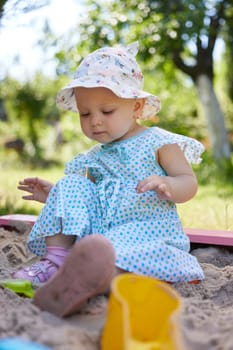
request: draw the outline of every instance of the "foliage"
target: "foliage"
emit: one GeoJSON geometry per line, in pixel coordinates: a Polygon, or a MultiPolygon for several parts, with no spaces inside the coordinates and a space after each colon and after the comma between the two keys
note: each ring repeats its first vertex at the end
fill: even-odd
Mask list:
{"type": "Polygon", "coordinates": [[[0,0],[0,19],[3,15],[4,9],[3,11],[4,7],[4,6],[7,0],[0,0]]]}
{"type": "Polygon", "coordinates": [[[36,162],[40,162],[44,156],[41,143],[43,140],[45,130],[44,126],[49,125],[53,126],[59,119],[58,109],[55,106],[54,96],[57,89],[58,82],[50,81],[39,74],[30,82],[22,83],[7,78],[3,86],[5,87],[0,90],[0,97],[4,100],[4,104],[8,118],[8,128],[11,124],[9,138],[21,138],[26,144],[24,152],[20,153],[25,162],[26,159],[36,162]]]}
{"type": "Polygon", "coordinates": [[[190,1],[180,0],[175,1],[171,0],[166,1],[160,0],[146,0],[139,2],[134,0],[124,1],[111,1],[103,4],[101,0],[89,1],[87,9],[88,17],[83,20],[79,29],[79,34],[82,41],[90,52],[100,46],[112,44],[118,42],[122,43],[134,41],[140,39],[140,54],[143,61],[147,61],[154,57],[155,54],[160,56],[160,69],[170,59],[178,68],[190,76],[195,80],[200,71],[213,77],[213,51],[216,40],[224,24],[232,23],[233,15],[231,10],[232,0],[194,0],[190,1]]]}
{"type": "Polygon", "coordinates": [[[223,35],[225,39],[226,45],[226,51],[225,56],[226,66],[227,86],[228,95],[230,98],[232,102],[233,100],[233,72],[232,68],[233,54],[233,34],[232,36],[233,30],[233,19],[232,21],[233,13],[233,2],[231,8],[229,8],[228,13],[229,11],[229,15],[227,19],[227,25],[223,35]]]}
{"type": "Polygon", "coordinates": [[[197,166],[193,166],[196,171],[198,179],[198,182],[203,185],[207,185],[210,184],[219,187],[231,186],[233,191],[232,181],[232,178],[233,168],[231,164],[233,163],[233,159],[232,158],[232,163],[227,162],[224,160],[222,160],[221,167],[214,161],[213,155],[209,152],[207,150],[202,156],[203,161],[202,161],[201,165],[197,166]]]}
{"type": "MultiPolygon", "coordinates": [[[[224,122],[224,116],[218,105],[218,100],[215,95],[214,84],[214,67],[213,54],[216,41],[233,21],[232,0],[195,0],[189,1],[179,0],[175,1],[171,0],[166,1],[160,0],[145,0],[140,2],[133,0],[126,1],[121,0],[104,3],[100,0],[86,0],[87,15],[79,26],[78,31],[82,45],[70,51],[64,61],[66,65],[73,60],[77,64],[81,56],[103,45],[112,45],[116,43],[128,43],[140,39],[140,61],[144,63],[144,67],[153,74],[154,68],[165,73],[164,75],[172,81],[177,76],[173,67],[186,74],[199,88],[199,78],[203,73],[212,84],[211,89],[212,97],[216,102],[212,111],[208,108],[204,109],[211,142],[213,146],[213,153],[216,160],[221,163],[221,157],[225,157],[229,162],[230,149],[224,122]],[[219,125],[219,137],[213,132],[216,119],[219,125]]],[[[64,56],[59,52],[58,57],[63,60],[64,56]]],[[[200,99],[201,103],[207,105],[204,100],[200,99]]]]}
{"type": "Polygon", "coordinates": [[[207,132],[203,117],[199,112],[199,106],[197,102],[196,91],[192,85],[182,76],[176,72],[172,73],[174,77],[171,81],[163,72],[155,70],[157,71],[145,74],[145,89],[148,91],[152,91],[157,95],[158,95],[162,103],[162,108],[156,117],[145,123],[146,125],[151,126],[156,125],[171,131],[193,137],[204,141],[207,137],[207,132]],[[186,102],[190,100],[190,104],[186,102]]]}
{"type": "Polygon", "coordinates": [[[36,1],[36,3],[29,0],[0,0],[0,25],[2,25],[1,20],[3,16],[7,19],[11,18],[18,14],[26,13],[37,9],[46,5],[49,3],[49,0],[44,0],[36,1]]]}
{"type": "Polygon", "coordinates": [[[9,167],[12,163],[16,164],[20,169],[22,166],[41,167],[50,167],[56,164],[63,164],[68,160],[78,153],[85,150],[93,145],[93,142],[83,136],[80,126],[79,119],[77,113],[69,112],[63,112],[58,109],[55,102],[57,92],[65,82],[58,80],[51,80],[41,75],[37,75],[32,82],[20,83],[12,79],[6,79],[0,89],[0,96],[4,101],[4,105],[6,112],[6,116],[0,120],[0,140],[1,138],[0,153],[1,165],[5,168],[9,167]],[[24,144],[24,149],[16,154],[13,149],[9,149],[3,146],[9,141],[22,140],[24,144]]]}

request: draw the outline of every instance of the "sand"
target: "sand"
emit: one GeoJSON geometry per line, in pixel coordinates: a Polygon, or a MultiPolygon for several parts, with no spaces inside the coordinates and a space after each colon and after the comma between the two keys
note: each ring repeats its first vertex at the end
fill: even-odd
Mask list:
{"type": "MultiPolygon", "coordinates": [[[[233,344],[233,252],[225,247],[197,247],[192,247],[192,253],[197,257],[205,272],[205,280],[197,285],[179,283],[172,285],[180,295],[182,302],[182,310],[180,314],[180,328],[187,350],[233,350],[233,344]]],[[[101,332],[105,321],[108,299],[104,296],[99,296],[92,300],[76,315],[63,319],[57,317],[47,312],[42,312],[31,303],[31,299],[20,296],[9,290],[0,288],[0,338],[13,337],[18,337],[43,344],[55,350],[95,350],[100,349],[100,342],[101,332]]],[[[35,260],[34,256],[27,251],[25,244],[30,226],[22,224],[13,228],[0,228],[0,278],[8,278],[11,272],[22,265],[27,264],[35,260]]]]}

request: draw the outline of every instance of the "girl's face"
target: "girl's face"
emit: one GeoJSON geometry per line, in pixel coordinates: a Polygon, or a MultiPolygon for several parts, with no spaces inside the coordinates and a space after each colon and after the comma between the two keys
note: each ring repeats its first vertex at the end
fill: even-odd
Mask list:
{"type": "Polygon", "coordinates": [[[136,121],[142,111],[144,104],[144,99],[125,99],[117,97],[112,91],[106,88],[99,87],[95,88],[89,88],[79,87],[74,89],[77,106],[80,116],[81,127],[83,132],[87,137],[100,143],[108,143],[114,141],[126,139],[138,133],[144,127],[138,125],[136,121]]]}

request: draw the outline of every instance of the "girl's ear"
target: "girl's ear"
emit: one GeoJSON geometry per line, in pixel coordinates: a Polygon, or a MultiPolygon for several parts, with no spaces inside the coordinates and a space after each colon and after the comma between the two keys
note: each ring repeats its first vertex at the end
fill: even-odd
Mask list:
{"type": "Polygon", "coordinates": [[[145,99],[135,99],[134,110],[134,117],[135,119],[139,119],[142,112],[143,108],[145,104],[145,99]]]}

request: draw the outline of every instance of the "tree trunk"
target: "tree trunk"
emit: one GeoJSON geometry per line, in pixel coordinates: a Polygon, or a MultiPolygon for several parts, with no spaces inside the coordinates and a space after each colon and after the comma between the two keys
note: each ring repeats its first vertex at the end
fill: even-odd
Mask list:
{"type": "Polygon", "coordinates": [[[209,134],[214,156],[217,162],[221,162],[223,160],[230,160],[231,155],[230,152],[230,145],[224,121],[224,116],[222,112],[211,82],[210,78],[206,75],[202,74],[203,75],[198,76],[195,82],[198,92],[199,96],[206,120],[209,134]]]}

